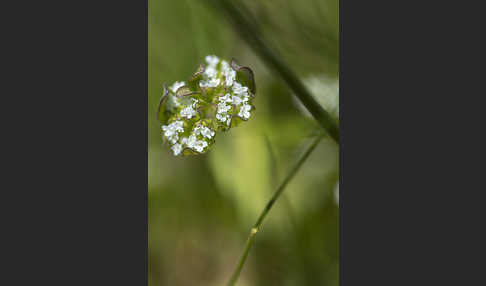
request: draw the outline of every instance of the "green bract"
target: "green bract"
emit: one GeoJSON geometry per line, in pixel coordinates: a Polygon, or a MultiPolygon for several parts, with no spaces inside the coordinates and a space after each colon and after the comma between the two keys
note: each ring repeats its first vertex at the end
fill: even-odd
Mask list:
{"type": "Polygon", "coordinates": [[[162,124],[162,138],[170,147],[174,155],[189,155],[205,153],[215,141],[216,133],[220,131],[226,131],[249,119],[254,108],[252,102],[255,92],[255,86],[252,69],[241,66],[233,59],[229,63],[214,56],[206,56],[206,64],[201,64],[195,74],[185,82],[175,82],[169,89],[165,84],[157,115],[162,124]]]}

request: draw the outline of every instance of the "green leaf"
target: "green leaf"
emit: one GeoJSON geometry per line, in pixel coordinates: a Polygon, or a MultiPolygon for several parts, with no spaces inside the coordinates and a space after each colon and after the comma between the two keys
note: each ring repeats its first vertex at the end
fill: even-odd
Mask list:
{"type": "Polygon", "coordinates": [[[239,65],[234,58],[232,58],[230,64],[231,68],[236,71],[236,80],[245,86],[247,86],[254,95],[256,92],[256,86],[255,84],[253,71],[248,67],[239,65]]]}

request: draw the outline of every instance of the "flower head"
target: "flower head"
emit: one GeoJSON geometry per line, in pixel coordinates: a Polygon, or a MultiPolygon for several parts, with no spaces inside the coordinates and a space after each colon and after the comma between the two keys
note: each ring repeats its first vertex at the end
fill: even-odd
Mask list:
{"type": "Polygon", "coordinates": [[[164,88],[164,92],[159,109],[162,114],[162,135],[175,156],[205,153],[214,142],[218,131],[226,131],[249,119],[253,109],[251,103],[254,93],[253,74],[249,68],[240,66],[233,61],[229,63],[213,55],[205,57],[205,65],[201,65],[198,71],[187,81],[176,81],[168,88],[164,88]],[[250,79],[252,84],[248,86],[244,83],[237,80],[243,76],[238,73],[243,69],[250,72],[250,79]]]}

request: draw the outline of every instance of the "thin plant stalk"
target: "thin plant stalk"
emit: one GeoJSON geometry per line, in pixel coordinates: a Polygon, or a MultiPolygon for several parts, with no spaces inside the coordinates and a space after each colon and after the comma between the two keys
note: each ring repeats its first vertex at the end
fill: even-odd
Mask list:
{"type": "MultiPolygon", "coordinates": [[[[278,184],[278,176],[277,163],[275,153],[269,138],[265,133],[264,137],[267,149],[267,151],[269,154],[270,166],[272,181],[272,186],[277,186],[278,184]]],[[[293,228],[296,229],[296,225],[295,217],[292,210],[292,205],[291,207],[290,201],[287,195],[284,194],[282,197],[283,202],[287,210],[287,213],[289,217],[290,222],[293,228]]]]}
{"type": "Polygon", "coordinates": [[[243,6],[236,7],[235,1],[221,0],[211,0],[210,2],[224,14],[233,25],[234,28],[239,34],[248,44],[266,65],[271,69],[291,88],[297,97],[318,123],[330,136],[335,142],[339,144],[339,129],[337,124],[330,115],[316,100],[302,82],[288,65],[282,58],[263,38],[260,31],[256,25],[257,21],[251,17],[251,13],[245,10],[243,6]]]}
{"type": "Polygon", "coordinates": [[[250,232],[250,234],[247,240],[244,251],[231,278],[231,279],[227,285],[231,286],[235,284],[238,278],[245,263],[246,259],[254,241],[255,237],[261,226],[265,218],[274,204],[282,193],[287,185],[290,181],[295,175],[306,160],[324,136],[325,135],[319,135],[313,142],[305,152],[296,164],[288,174],[269,201],[267,203],[250,232]]]}

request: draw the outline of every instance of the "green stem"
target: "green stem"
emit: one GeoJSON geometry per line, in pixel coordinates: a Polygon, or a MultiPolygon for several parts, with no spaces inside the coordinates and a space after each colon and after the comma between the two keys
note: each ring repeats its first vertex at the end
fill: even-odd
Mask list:
{"type": "Polygon", "coordinates": [[[339,129],[336,123],[329,114],[315,99],[301,81],[294,73],[291,69],[268,43],[263,39],[254,19],[250,20],[251,14],[245,11],[243,6],[237,7],[234,1],[222,0],[212,0],[213,4],[225,14],[236,30],[266,65],[282,78],[285,83],[292,89],[297,97],[326,132],[339,144],[339,129]]]}
{"type": "Polygon", "coordinates": [[[320,134],[313,142],[302,156],[297,163],[293,168],[288,174],[282,183],[277,189],[272,198],[268,202],[255,223],[251,230],[243,253],[231,278],[231,279],[227,285],[230,286],[234,285],[240,274],[245,262],[248,255],[250,249],[254,241],[256,233],[258,232],[265,218],[276,201],[282,193],[285,188],[290,181],[295,175],[306,160],[324,136],[320,134]]]}

